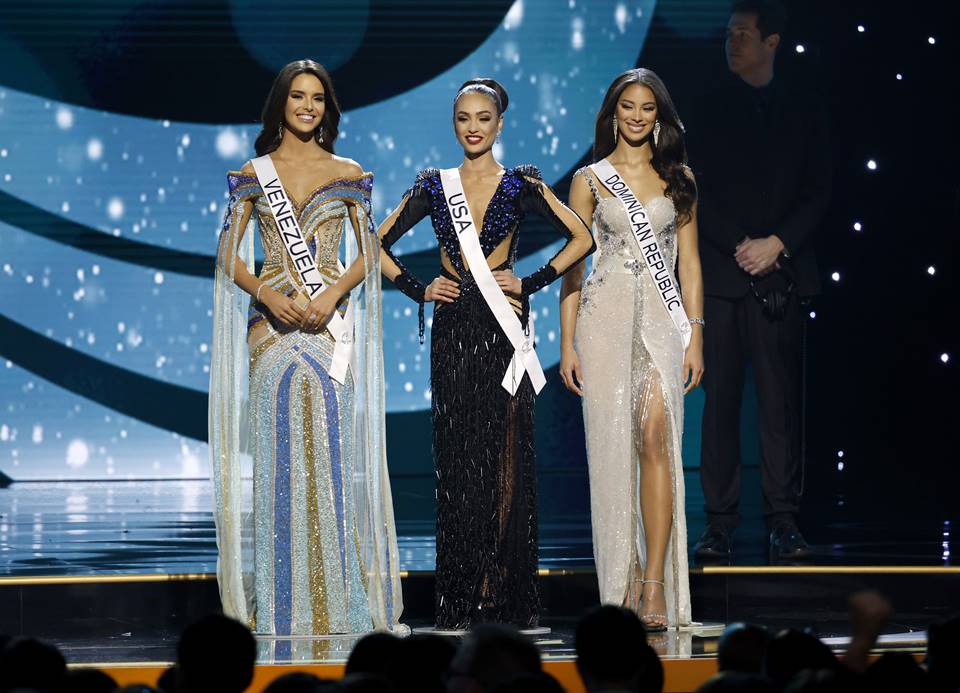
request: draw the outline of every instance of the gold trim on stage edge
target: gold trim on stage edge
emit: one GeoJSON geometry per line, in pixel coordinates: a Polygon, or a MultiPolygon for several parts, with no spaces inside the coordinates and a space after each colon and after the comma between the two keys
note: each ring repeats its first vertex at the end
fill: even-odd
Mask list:
{"type": "MultiPolygon", "coordinates": [[[[780,574],[827,575],[859,574],[890,575],[960,575],[960,566],[813,566],[794,565],[788,566],[718,566],[691,567],[690,574],[717,575],[776,575],[780,574]]],[[[63,575],[31,576],[0,576],[0,586],[33,585],[101,584],[183,582],[198,581],[216,581],[215,573],[182,573],[178,574],[158,573],[152,574],[63,575]]],[[[576,568],[550,569],[542,568],[538,570],[539,577],[560,577],[592,574],[596,572],[591,568],[576,568]]],[[[400,571],[401,579],[430,576],[434,571],[400,571]]]]}

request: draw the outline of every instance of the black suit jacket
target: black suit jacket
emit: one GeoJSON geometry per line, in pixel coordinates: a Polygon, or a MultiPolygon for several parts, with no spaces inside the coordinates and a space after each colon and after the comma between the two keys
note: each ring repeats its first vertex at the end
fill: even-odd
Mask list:
{"type": "Polygon", "coordinates": [[[729,298],[741,298],[749,289],[749,275],[741,270],[734,259],[736,245],[747,236],[754,238],[777,234],[793,259],[799,296],[819,294],[820,283],[812,239],[830,199],[831,167],[827,115],[819,94],[792,87],[778,78],[762,90],[755,89],[732,75],[711,91],[698,103],[688,137],[691,165],[696,175],[699,193],[698,225],[705,294],[729,298]]]}

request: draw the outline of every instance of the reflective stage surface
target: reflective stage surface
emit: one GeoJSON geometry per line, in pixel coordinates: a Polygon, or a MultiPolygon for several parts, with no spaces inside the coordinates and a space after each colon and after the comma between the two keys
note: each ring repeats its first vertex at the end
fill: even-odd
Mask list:
{"type": "MultiPolygon", "coordinates": [[[[193,481],[69,482],[17,483],[0,491],[0,575],[88,575],[128,573],[210,573],[215,570],[216,554],[209,482],[193,481]]],[[[883,520],[881,516],[854,521],[840,521],[807,529],[806,534],[816,552],[809,565],[950,565],[950,525],[911,526],[883,520]]],[[[579,521],[566,524],[555,522],[541,524],[541,567],[549,569],[592,568],[591,530],[588,522],[579,521]]],[[[413,571],[434,569],[433,527],[428,523],[400,523],[398,529],[402,570],[413,571]]],[[[745,520],[735,535],[733,565],[767,565],[766,533],[758,514],[745,509],[745,520]]],[[[688,502],[689,540],[691,548],[704,525],[703,513],[695,509],[695,502],[688,502]]],[[[695,478],[689,480],[688,488],[697,489],[695,478]]]]}

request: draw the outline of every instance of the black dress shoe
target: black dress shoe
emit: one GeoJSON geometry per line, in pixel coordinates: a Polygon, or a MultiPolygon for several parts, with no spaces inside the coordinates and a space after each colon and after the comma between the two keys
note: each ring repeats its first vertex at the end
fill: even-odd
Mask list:
{"type": "Polygon", "coordinates": [[[729,531],[723,528],[708,525],[706,529],[697,542],[694,548],[694,555],[695,559],[712,561],[729,559],[731,555],[731,539],[729,531]]]}
{"type": "Polygon", "coordinates": [[[770,552],[771,560],[780,560],[803,559],[812,556],[813,552],[796,525],[782,523],[774,526],[770,534],[770,552]]]}

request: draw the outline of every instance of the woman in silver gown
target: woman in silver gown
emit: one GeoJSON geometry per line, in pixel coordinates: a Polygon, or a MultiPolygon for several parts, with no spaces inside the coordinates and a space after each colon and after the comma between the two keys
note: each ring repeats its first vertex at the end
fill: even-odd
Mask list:
{"type": "Polygon", "coordinates": [[[683,426],[683,395],[698,385],[702,374],[702,284],[697,244],[695,183],[686,163],[682,126],[665,86],[651,70],[639,69],[625,72],[610,85],[597,118],[593,160],[612,166],[602,178],[592,166],[579,170],[571,186],[570,207],[585,219],[592,219],[598,247],[590,276],[583,282],[584,266],[565,275],[561,292],[561,376],[569,389],[582,395],[590,481],[594,552],[602,602],[625,605],[638,611],[648,631],[689,624],[690,612],[681,441],[683,426]],[[672,276],[678,264],[683,309],[675,322],[661,293],[665,283],[655,282],[633,231],[636,218],[614,194],[627,188],[646,209],[646,218],[655,234],[664,263],[660,270],[672,276]],[[615,173],[626,186],[610,184],[615,173]]]}
{"type": "Polygon", "coordinates": [[[320,635],[396,628],[402,605],[391,495],[385,459],[379,248],[370,202],[372,176],[350,160],[334,155],[340,113],[328,73],[314,61],[292,62],[279,73],[264,108],[255,164],[228,173],[230,195],[219,243],[216,278],[209,421],[218,551],[218,578],[224,611],[264,635],[320,635]],[[265,254],[261,271],[254,275],[252,219],[265,254]],[[291,244],[291,218],[298,222],[303,238],[291,244]],[[303,277],[306,267],[322,280],[323,290],[311,283],[303,277]],[[285,213],[274,215],[280,191],[286,191],[285,213]],[[345,264],[339,264],[340,241],[346,241],[345,264]]]}

